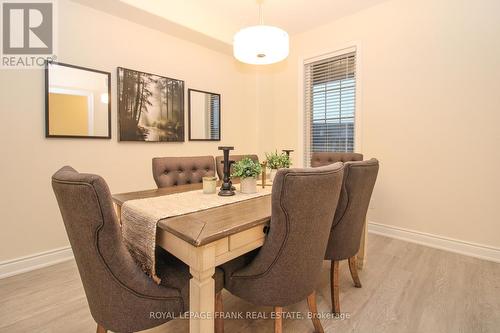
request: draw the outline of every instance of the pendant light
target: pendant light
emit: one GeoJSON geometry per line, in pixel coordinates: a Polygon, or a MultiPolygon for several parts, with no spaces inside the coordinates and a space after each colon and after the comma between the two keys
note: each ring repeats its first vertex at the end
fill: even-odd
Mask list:
{"type": "Polygon", "coordinates": [[[234,35],[233,44],[233,53],[235,58],[242,62],[257,65],[262,65],[275,63],[283,60],[287,58],[289,53],[289,37],[287,32],[275,26],[264,25],[262,6],[262,0],[259,3],[259,25],[252,26],[244,28],[239,31],[234,35]]]}

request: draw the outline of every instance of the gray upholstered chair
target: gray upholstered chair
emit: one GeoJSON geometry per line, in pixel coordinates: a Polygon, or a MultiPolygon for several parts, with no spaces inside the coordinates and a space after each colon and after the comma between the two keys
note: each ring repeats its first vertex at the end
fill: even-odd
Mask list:
{"type": "Polygon", "coordinates": [[[165,157],[153,158],[152,165],[153,176],[158,188],[160,188],[195,183],[201,183],[204,176],[215,176],[215,171],[214,156],[196,156],[194,157],[165,157]]]}
{"type": "Polygon", "coordinates": [[[323,166],[338,162],[359,161],[363,161],[363,155],[358,153],[336,152],[313,152],[311,156],[311,167],[316,167],[323,166]]]}
{"type": "Polygon", "coordinates": [[[332,312],[340,314],[339,291],[339,261],[348,259],[350,271],[356,288],[360,288],[361,284],[357,270],[356,256],[359,251],[362,233],[365,225],[366,216],[370,200],[376,180],[379,167],[379,163],[375,158],[367,161],[351,162],[344,163],[344,177],[339,201],[336,210],[330,234],[330,237],[324,259],[331,260],[331,284],[332,312]]]}
{"type": "MultiPolygon", "coordinates": [[[[137,266],[122,241],[120,226],[113,209],[111,196],[106,182],[100,177],[96,175],[79,173],[67,165],[55,173],[52,178],[52,186],[59,206],[81,278],[92,316],[97,323],[97,332],[105,332],[109,329],[115,332],[131,332],[143,330],[157,326],[170,320],[167,315],[163,318],[151,318],[149,313],[156,312],[168,313],[175,315],[188,310],[189,302],[189,271],[186,265],[165,251],[158,249],[157,272],[164,284],[159,286],[137,266]]],[[[215,276],[216,284],[216,291],[219,298],[223,285],[223,274],[218,269],[215,276]]]]}
{"type": "MultiPolygon", "coordinates": [[[[334,215],[340,192],[343,175],[343,163],[338,163],[320,168],[292,169],[283,169],[279,170],[273,183],[272,194],[272,216],[268,235],[261,249],[222,265],[225,279],[225,288],[235,295],[260,306],[273,306],[276,312],[281,312],[282,308],[307,298],[311,313],[317,313],[315,294],[315,290],[320,278],[323,260],[334,215]]],[[[323,332],[321,324],[317,316],[313,316],[313,323],[316,331],[323,332]]],[[[275,332],[281,332],[281,318],[275,318],[275,332]]]]}
{"type": "MultiPolygon", "coordinates": [[[[223,163],[224,157],[222,156],[217,156],[215,160],[217,174],[220,180],[224,179],[223,178],[223,163]]],[[[232,161],[237,162],[246,157],[248,157],[257,162],[259,161],[259,159],[257,155],[253,154],[251,155],[230,155],[229,158],[232,161]]],[[[231,173],[232,171],[232,166],[231,168],[231,173]]]]}

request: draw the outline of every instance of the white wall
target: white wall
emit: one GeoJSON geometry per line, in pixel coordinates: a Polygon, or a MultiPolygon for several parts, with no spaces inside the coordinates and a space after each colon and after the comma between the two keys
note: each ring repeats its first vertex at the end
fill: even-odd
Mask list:
{"type": "MultiPolygon", "coordinates": [[[[0,113],[3,120],[0,147],[2,156],[0,166],[1,181],[0,192],[1,222],[0,243],[0,262],[68,245],[63,223],[50,184],[50,177],[61,166],[68,164],[81,171],[100,174],[107,180],[112,192],[131,191],[155,187],[151,172],[151,158],[157,156],[208,155],[219,155],[217,147],[222,144],[235,145],[238,154],[257,151],[256,106],[256,76],[254,71],[238,64],[232,57],[98,11],[64,0],[59,0],[59,40],[58,61],[112,72],[112,140],[66,139],[45,139],[44,134],[44,70],[0,70],[0,113]],[[186,92],[188,87],[222,93],[222,142],[151,143],[131,142],[117,142],[116,85],[116,66],[129,68],[185,80],[186,92]]],[[[187,113],[186,109],[186,139],[187,135],[187,113]]]]}
{"type": "Polygon", "coordinates": [[[287,61],[266,69],[258,79],[265,82],[259,89],[261,118],[268,118],[268,136],[272,138],[267,148],[274,147],[281,148],[293,146],[299,151],[295,158],[296,164],[300,164],[302,147],[298,142],[302,129],[300,125],[299,84],[299,66],[302,59],[333,51],[356,42],[360,45],[361,102],[358,106],[361,113],[361,149],[366,158],[377,157],[382,163],[369,216],[371,221],[500,248],[500,221],[498,211],[500,199],[500,92],[500,0],[394,0],[383,3],[339,20],[295,36],[291,40],[291,54],[287,61]]]}

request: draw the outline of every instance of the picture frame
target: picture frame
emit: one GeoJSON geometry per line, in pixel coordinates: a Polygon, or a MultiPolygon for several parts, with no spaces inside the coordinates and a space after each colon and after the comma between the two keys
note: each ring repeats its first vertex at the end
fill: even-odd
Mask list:
{"type": "Polygon", "coordinates": [[[90,68],[52,61],[45,61],[45,138],[72,138],[95,139],[111,139],[111,73],[90,68]]]}
{"type": "Polygon", "coordinates": [[[118,67],[117,71],[118,107],[119,141],[167,142],[185,142],[184,81],[150,73],[118,67]]]}
{"type": "Polygon", "coordinates": [[[188,115],[189,141],[221,141],[221,128],[222,124],[221,115],[221,106],[222,108],[221,94],[196,89],[188,88],[188,115]]]}

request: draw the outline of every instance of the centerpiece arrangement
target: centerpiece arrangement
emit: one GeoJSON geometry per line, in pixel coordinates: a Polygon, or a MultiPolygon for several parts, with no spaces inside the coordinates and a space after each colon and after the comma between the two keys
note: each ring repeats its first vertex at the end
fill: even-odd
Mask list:
{"type": "Polygon", "coordinates": [[[279,153],[277,151],[270,153],[266,153],[266,157],[267,167],[270,168],[270,180],[273,181],[275,176],[278,169],[283,168],[289,168],[291,165],[290,157],[289,154],[285,153],[279,153]]]}
{"type": "Polygon", "coordinates": [[[256,193],[257,191],[257,177],[262,173],[262,168],[259,162],[253,161],[250,157],[246,157],[233,164],[233,170],[231,176],[240,178],[240,191],[247,194],[256,193]]]}

